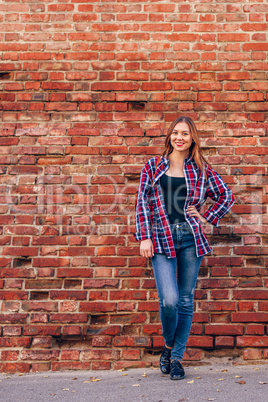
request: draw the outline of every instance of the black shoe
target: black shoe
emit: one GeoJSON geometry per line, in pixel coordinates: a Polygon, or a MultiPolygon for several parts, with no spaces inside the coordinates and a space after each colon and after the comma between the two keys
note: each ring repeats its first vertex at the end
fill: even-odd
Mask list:
{"type": "Polygon", "coordinates": [[[185,373],[183,368],[179,360],[173,360],[170,365],[170,379],[173,380],[179,380],[184,378],[185,377],[185,373]]]}
{"type": "Polygon", "coordinates": [[[161,355],[160,360],[160,369],[163,374],[169,374],[170,372],[170,365],[171,349],[168,349],[165,345],[161,355]]]}

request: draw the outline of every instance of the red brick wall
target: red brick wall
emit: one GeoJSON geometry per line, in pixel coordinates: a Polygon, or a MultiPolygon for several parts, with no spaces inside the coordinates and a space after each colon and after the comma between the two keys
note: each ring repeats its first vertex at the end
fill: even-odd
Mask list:
{"type": "Polygon", "coordinates": [[[214,252],[204,258],[196,291],[194,321],[185,359],[199,361],[211,356],[232,356],[247,360],[268,358],[267,221],[267,92],[267,50],[268,6],[264,1],[240,2],[121,1],[113,2],[88,0],[52,1],[2,1],[0,7],[0,25],[1,145],[0,207],[1,249],[0,263],[1,325],[1,371],[11,371],[116,368],[157,364],[159,356],[152,354],[162,348],[161,326],[159,322],[157,294],[149,261],[139,256],[139,245],[134,238],[134,205],[141,167],[152,156],[161,152],[167,127],[172,120],[182,114],[190,115],[197,124],[209,160],[235,193],[236,204],[210,239],[214,252]]]}

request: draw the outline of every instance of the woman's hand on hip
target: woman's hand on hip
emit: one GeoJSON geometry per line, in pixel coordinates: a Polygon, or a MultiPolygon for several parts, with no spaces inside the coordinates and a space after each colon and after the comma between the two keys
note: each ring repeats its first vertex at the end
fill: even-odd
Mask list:
{"type": "Polygon", "coordinates": [[[207,220],[197,211],[196,207],[191,205],[192,206],[189,206],[186,210],[186,211],[190,216],[194,216],[198,218],[202,224],[208,223],[207,222],[207,220]]]}
{"type": "Polygon", "coordinates": [[[142,241],[141,240],[140,249],[140,255],[147,258],[150,257],[152,257],[154,254],[154,249],[153,244],[151,239],[147,239],[142,241]]]}

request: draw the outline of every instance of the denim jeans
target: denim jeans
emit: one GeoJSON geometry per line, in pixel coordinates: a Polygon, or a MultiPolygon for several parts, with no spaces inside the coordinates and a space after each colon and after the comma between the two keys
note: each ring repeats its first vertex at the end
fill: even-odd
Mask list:
{"type": "Polygon", "coordinates": [[[171,359],[175,359],[182,360],[192,323],[194,293],[199,270],[203,257],[197,257],[193,233],[191,228],[187,222],[171,224],[172,235],[176,254],[176,258],[167,258],[166,254],[157,253],[151,258],[153,270],[159,298],[159,314],[162,325],[162,331],[166,346],[172,347],[171,359]]]}

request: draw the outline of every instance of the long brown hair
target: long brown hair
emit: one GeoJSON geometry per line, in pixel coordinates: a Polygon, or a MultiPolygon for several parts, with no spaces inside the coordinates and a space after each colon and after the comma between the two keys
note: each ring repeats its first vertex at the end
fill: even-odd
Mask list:
{"type": "Polygon", "coordinates": [[[200,139],[194,121],[190,117],[186,116],[180,116],[172,122],[168,129],[165,141],[165,147],[162,156],[167,157],[173,151],[173,147],[170,141],[170,137],[176,125],[181,122],[184,122],[188,124],[192,138],[192,143],[189,150],[197,166],[201,169],[201,173],[205,169],[205,175],[206,173],[206,167],[211,165],[209,163],[203,155],[203,152],[200,143],[200,139]]]}

